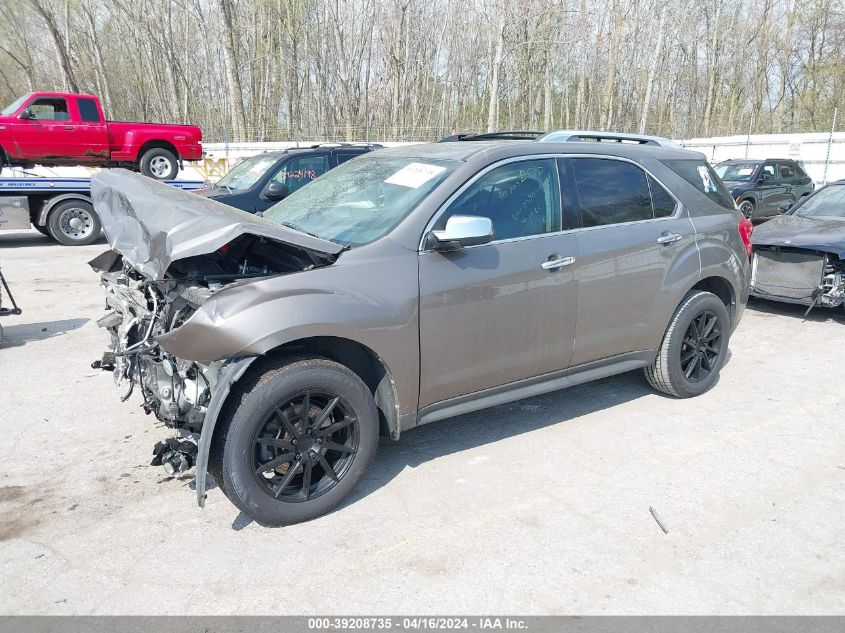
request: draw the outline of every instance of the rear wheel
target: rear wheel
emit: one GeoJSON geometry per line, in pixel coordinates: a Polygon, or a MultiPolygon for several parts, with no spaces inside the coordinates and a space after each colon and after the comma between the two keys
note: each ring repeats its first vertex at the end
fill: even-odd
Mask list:
{"type": "Polygon", "coordinates": [[[705,392],[713,386],[723,365],[727,351],[730,332],[730,319],[724,303],[712,293],[701,291],[690,291],[676,310],[668,327],[654,363],[645,369],[646,378],[652,387],[667,394],[683,398],[695,396],[705,392]]]}
{"type": "Polygon", "coordinates": [[[371,392],[358,376],[342,365],[323,359],[307,359],[294,361],[256,376],[233,390],[231,403],[221,418],[210,455],[210,470],[226,496],[241,510],[263,525],[279,526],[309,520],[332,510],[344,500],[367,470],[375,452],[378,439],[378,414],[371,392]]]}
{"type": "Polygon", "coordinates": [[[97,240],[101,231],[101,223],[91,203],[79,200],[68,200],[58,204],[50,211],[47,223],[47,230],[50,236],[65,245],[78,246],[90,244],[97,240]]]}
{"type": "Polygon", "coordinates": [[[33,227],[45,236],[52,237],[52,236],[47,225],[43,225],[33,224],[33,227]]]}
{"type": "Polygon", "coordinates": [[[162,148],[153,148],[144,152],[140,161],[140,170],[142,174],[157,180],[167,180],[174,179],[178,176],[179,167],[177,157],[169,150],[162,148]]]}

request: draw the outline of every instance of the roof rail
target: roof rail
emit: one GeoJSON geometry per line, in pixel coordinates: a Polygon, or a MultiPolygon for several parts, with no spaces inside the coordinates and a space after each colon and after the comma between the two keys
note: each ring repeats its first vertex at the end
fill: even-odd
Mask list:
{"type": "Polygon", "coordinates": [[[364,142],[320,142],[318,143],[300,147],[300,149],[314,149],[322,147],[382,147],[379,143],[364,142]]]}
{"type": "Polygon", "coordinates": [[[545,132],[533,131],[502,131],[500,132],[495,132],[472,134],[456,134],[442,138],[437,142],[473,141],[496,140],[526,140],[533,141],[546,134],[545,132]]]}
{"type": "Polygon", "coordinates": [[[665,147],[678,149],[682,148],[679,144],[667,138],[635,134],[578,130],[561,130],[547,133],[535,140],[542,142],[613,142],[634,144],[665,147]]]}

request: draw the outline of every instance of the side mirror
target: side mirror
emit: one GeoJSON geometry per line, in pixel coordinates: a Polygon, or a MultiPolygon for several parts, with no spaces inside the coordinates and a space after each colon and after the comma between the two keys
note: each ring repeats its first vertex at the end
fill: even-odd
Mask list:
{"type": "Polygon", "coordinates": [[[785,213],[794,206],[794,202],[785,202],[778,207],[778,211],[781,213],[785,213]]]}
{"type": "Polygon", "coordinates": [[[282,200],[290,194],[290,190],[287,184],[276,182],[271,182],[265,190],[264,195],[267,199],[274,200],[282,200]]]}
{"type": "Polygon", "coordinates": [[[28,120],[32,120],[36,118],[35,116],[29,108],[25,108],[20,114],[18,118],[21,119],[28,120]]]}
{"type": "Polygon", "coordinates": [[[435,230],[430,233],[429,246],[435,250],[452,250],[463,247],[489,243],[493,238],[494,233],[492,221],[488,217],[456,215],[448,219],[445,229],[441,231],[435,230]]]}

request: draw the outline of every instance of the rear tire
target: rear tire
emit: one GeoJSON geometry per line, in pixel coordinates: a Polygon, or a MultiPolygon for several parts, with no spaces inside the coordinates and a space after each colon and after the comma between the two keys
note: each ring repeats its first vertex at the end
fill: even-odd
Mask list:
{"type": "Polygon", "coordinates": [[[171,151],[163,148],[153,148],[144,152],[140,160],[140,170],[142,174],[157,180],[171,180],[177,177],[179,170],[179,166],[177,158],[171,151]]]}
{"type": "Polygon", "coordinates": [[[58,204],[50,211],[46,225],[49,235],[64,245],[79,246],[91,244],[99,238],[101,231],[101,223],[91,203],[79,200],[67,200],[58,204]]]}
{"type": "Polygon", "coordinates": [[[38,231],[44,235],[48,237],[52,238],[52,236],[49,230],[47,225],[43,225],[33,224],[33,227],[38,231]]]}
{"type": "Polygon", "coordinates": [[[701,291],[691,291],[684,298],[676,310],[668,326],[654,363],[644,369],[646,378],[652,387],[667,394],[681,398],[697,396],[710,389],[716,382],[726,356],[731,328],[729,315],[724,303],[712,293],[701,291]]]}
{"type": "Polygon", "coordinates": [[[210,453],[209,470],[232,504],[264,526],[282,526],[309,520],[333,510],[346,498],[367,470],[377,448],[379,425],[377,409],[371,392],[358,376],[344,366],[329,360],[314,358],[291,360],[279,367],[258,371],[235,386],[218,423],[210,453]]]}

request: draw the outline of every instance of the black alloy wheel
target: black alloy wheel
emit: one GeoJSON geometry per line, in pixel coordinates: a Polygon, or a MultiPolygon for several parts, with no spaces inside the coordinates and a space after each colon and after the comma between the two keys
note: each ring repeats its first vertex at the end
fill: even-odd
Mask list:
{"type": "Polygon", "coordinates": [[[721,350],[721,339],[722,335],[718,317],[714,312],[704,311],[692,319],[685,333],[680,352],[680,362],[685,378],[691,382],[698,383],[719,367],[721,350]]]}
{"type": "Polygon", "coordinates": [[[278,500],[288,502],[302,502],[319,497],[335,487],[347,473],[359,446],[358,420],[351,413],[349,406],[338,394],[308,390],[280,404],[257,430],[253,439],[253,469],[256,480],[267,494],[278,500]]]}
{"type": "Polygon", "coordinates": [[[372,392],[359,376],[346,367],[328,359],[313,357],[263,358],[234,385],[216,427],[209,455],[209,471],[225,495],[244,513],[266,526],[290,525],[315,518],[335,509],[346,499],[367,471],[378,446],[379,414],[372,392]]]}

